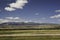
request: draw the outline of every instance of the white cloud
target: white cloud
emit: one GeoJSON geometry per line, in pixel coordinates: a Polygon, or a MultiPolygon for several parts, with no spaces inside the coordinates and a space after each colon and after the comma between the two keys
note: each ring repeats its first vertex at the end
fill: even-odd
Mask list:
{"type": "Polygon", "coordinates": [[[4,19],[0,19],[0,23],[10,22],[8,21],[10,20],[4,19]]]}
{"type": "Polygon", "coordinates": [[[10,21],[8,22],[23,22],[24,20],[22,18],[18,17],[6,17],[4,18],[10,21]]]}
{"type": "Polygon", "coordinates": [[[55,12],[60,12],[60,10],[55,10],[55,12]]]}
{"type": "Polygon", "coordinates": [[[5,10],[9,11],[13,11],[17,9],[23,9],[23,7],[24,7],[27,2],[28,4],[28,1],[26,0],[16,0],[16,2],[15,3],[11,3],[10,2],[9,7],[5,7],[5,10]]]}
{"type": "Polygon", "coordinates": [[[60,14],[52,16],[49,18],[60,18],[60,14]]]}
{"type": "Polygon", "coordinates": [[[39,14],[40,13],[36,13],[34,14],[38,16],[39,14]]]}
{"type": "Polygon", "coordinates": [[[19,17],[15,17],[14,19],[21,19],[19,17]]]}
{"type": "Polygon", "coordinates": [[[36,23],[41,20],[36,21],[38,20],[33,20],[29,19],[29,20],[23,18],[23,19],[19,17],[5,17],[4,19],[0,19],[0,23],[11,22],[26,22],[24,23],[32,22],[36,22],[36,23]]]}
{"type": "Polygon", "coordinates": [[[4,19],[0,19],[0,23],[11,22],[22,22],[24,20],[18,17],[5,17],[4,19]]]}
{"type": "Polygon", "coordinates": [[[6,19],[15,19],[12,17],[6,17],[6,19]]]}
{"type": "Polygon", "coordinates": [[[13,20],[17,19],[21,19],[18,17],[6,17],[6,19],[8,19],[12,20],[13,18],[13,20]]]}
{"type": "Polygon", "coordinates": [[[13,11],[17,9],[15,9],[10,7],[5,7],[5,10],[9,11],[13,11]]]}

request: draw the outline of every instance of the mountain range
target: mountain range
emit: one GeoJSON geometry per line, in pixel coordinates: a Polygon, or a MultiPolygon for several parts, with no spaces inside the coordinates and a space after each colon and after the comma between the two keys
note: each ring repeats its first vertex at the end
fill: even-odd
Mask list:
{"type": "Polygon", "coordinates": [[[40,23],[30,22],[24,23],[26,22],[4,22],[6,23],[1,23],[0,25],[0,29],[60,29],[60,24],[47,23],[40,23]]]}

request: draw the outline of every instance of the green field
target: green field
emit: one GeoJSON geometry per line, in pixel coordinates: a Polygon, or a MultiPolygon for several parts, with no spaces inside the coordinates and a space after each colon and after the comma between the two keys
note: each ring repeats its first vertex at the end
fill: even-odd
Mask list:
{"type": "MultiPolygon", "coordinates": [[[[0,40],[60,40],[60,35],[46,35],[34,36],[26,36],[22,35],[24,36],[0,36],[0,40]]],[[[60,34],[60,30],[0,30],[0,35],[5,35],[9,34],[7,35],[14,34],[27,34],[25,35],[30,34],[60,34]]]]}
{"type": "Polygon", "coordinates": [[[22,36],[18,36],[12,37],[13,36],[9,36],[7,37],[0,37],[0,40],[60,40],[60,36],[24,36],[26,37],[22,36]]]}
{"type": "Polygon", "coordinates": [[[25,34],[23,33],[27,34],[25,33],[36,34],[60,34],[60,30],[0,30],[0,34],[23,34],[21,33],[25,34]]]}

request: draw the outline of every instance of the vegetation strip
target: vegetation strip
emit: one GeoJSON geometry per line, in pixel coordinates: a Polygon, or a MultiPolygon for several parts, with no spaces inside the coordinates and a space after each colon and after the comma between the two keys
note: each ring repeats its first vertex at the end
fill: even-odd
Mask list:
{"type": "Polygon", "coordinates": [[[9,34],[11,35],[5,34],[7,35],[0,35],[1,36],[47,36],[45,35],[51,36],[55,36],[53,35],[58,36],[60,35],[60,34],[9,34]]]}

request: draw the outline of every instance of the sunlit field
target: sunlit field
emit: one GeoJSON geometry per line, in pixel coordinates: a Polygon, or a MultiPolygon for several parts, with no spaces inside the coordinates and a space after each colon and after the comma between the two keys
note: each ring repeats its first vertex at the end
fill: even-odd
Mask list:
{"type": "Polygon", "coordinates": [[[24,36],[26,37],[22,36],[17,36],[11,37],[13,36],[9,36],[7,37],[0,37],[0,40],[60,40],[60,36],[24,36]]]}
{"type": "Polygon", "coordinates": [[[31,34],[60,34],[60,30],[0,30],[0,40],[60,40],[60,35],[43,35],[35,36],[37,35],[33,36],[31,34]],[[26,36],[22,35],[24,36],[19,35],[18,37],[17,34],[25,34],[26,36]],[[6,36],[7,35],[13,35],[13,36],[6,36]],[[29,34],[31,35],[29,36],[27,36],[28,33],[29,34]],[[14,37],[14,35],[15,33],[16,35],[14,37]],[[1,36],[4,35],[5,35],[5,36],[1,36]]]}
{"type": "Polygon", "coordinates": [[[25,33],[34,34],[60,34],[60,30],[0,30],[0,34],[25,34],[23,33],[27,34],[25,33]]]}

